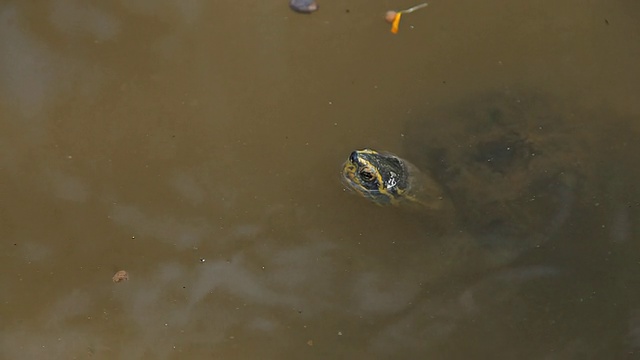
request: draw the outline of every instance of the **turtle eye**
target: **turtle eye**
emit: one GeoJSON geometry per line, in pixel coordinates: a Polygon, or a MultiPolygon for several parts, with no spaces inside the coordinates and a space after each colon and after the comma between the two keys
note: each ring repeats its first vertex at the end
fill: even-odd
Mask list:
{"type": "Polygon", "coordinates": [[[364,169],[359,172],[360,177],[363,179],[363,180],[368,182],[373,180],[374,179],[374,175],[372,171],[369,169],[364,169]]]}

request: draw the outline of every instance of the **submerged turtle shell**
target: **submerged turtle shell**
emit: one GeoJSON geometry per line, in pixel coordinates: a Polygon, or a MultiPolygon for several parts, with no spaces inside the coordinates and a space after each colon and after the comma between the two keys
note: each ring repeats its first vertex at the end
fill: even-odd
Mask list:
{"type": "Polygon", "coordinates": [[[379,204],[417,204],[431,215],[453,207],[451,224],[469,231],[488,245],[498,245],[519,250],[547,241],[570,216],[578,198],[577,193],[589,171],[589,133],[573,114],[556,105],[547,97],[531,92],[512,92],[508,91],[474,96],[467,100],[432,110],[408,122],[405,133],[405,152],[402,157],[367,149],[352,152],[343,168],[343,177],[348,187],[379,204]]]}
{"type": "Polygon", "coordinates": [[[459,222],[476,233],[490,235],[495,238],[499,235],[514,236],[549,235],[567,220],[576,199],[576,193],[586,173],[589,161],[587,139],[583,124],[577,122],[574,115],[557,106],[547,97],[531,92],[501,92],[481,95],[435,110],[408,123],[405,139],[407,157],[420,168],[428,169],[453,203],[459,222]]]}

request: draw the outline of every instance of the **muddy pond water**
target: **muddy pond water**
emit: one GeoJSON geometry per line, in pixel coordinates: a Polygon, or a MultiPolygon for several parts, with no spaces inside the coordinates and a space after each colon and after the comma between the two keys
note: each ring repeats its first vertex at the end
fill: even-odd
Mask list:
{"type": "MultiPolygon", "coordinates": [[[[558,1],[442,0],[402,17],[398,34],[391,34],[384,13],[417,5],[407,1],[324,0],[312,15],[293,13],[286,0],[211,1],[187,0],[92,2],[55,0],[2,2],[0,10],[0,359],[640,359],[640,76],[640,2],[629,0],[558,1]],[[509,94],[515,88],[545,93],[562,122],[577,133],[563,133],[589,152],[580,163],[590,171],[575,177],[581,187],[563,201],[561,221],[549,223],[548,237],[504,258],[500,246],[485,248],[462,226],[434,232],[434,219],[419,212],[375,205],[344,190],[340,169],[352,150],[369,147],[408,156],[416,151],[415,134],[407,124],[488,91],[509,94]]],[[[443,135],[459,126],[459,118],[444,114],[441,122],[425,122],[443,135]]]]}

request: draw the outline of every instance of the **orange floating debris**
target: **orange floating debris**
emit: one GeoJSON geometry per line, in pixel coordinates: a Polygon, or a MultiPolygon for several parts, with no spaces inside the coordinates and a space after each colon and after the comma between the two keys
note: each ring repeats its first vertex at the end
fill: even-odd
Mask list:
{"type": "Polygon", "coordinates": [[[414,11],[422,8],[428,6],[428,3],[423,3],[405,10],[397,11],[398,12],[391,10],[386,12],[385,16],[385,20],[393,25],[390,30],[393,34],[397,34],[402,13],[410,13],[414,11]]]}
{"type": "Polygon", "coordinates": [[[391,31],[393,34],[397,34],[402,12],[397,12],[392,23],[391,31]]]}

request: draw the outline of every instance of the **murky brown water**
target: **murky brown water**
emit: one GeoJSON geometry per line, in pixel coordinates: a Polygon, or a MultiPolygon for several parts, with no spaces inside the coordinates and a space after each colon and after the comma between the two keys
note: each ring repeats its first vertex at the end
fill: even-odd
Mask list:
{"type": "Polygon", "coordinates": [[[577,359],[634,358],[640,356],[640,187],[640,149],[635,132],[640,131],[640,4],[635,1],[433,1],[427,8],[403,17],[399,34],[393,37],[382,17],[386,10],[411,7],[414,2],[325,1],[314,15],[295,15],[284,1],[124,1],[103,6],[62,0],[42,2],[6,2],[0,5],[0,247],[0,357],[10,359],[370,359],[465,358],[577,359]],[[351,149],[367,146],[404,153],[404,121],[416,114],[483,90],[507,89],[514,85],[546,91],[560,104],[569,104],[566,119],[591,127],[596,174],[585,179],[589,185],[553,238],[509,263],[489,269],[447,253],[447,245],[474,240],[456,231],[437,236],[426,231],[424,216],[375,206],[342,191],[339,168],[351,149]],[[110,278],[119,270],[128,270],[130,280],[115,284],[110,278]]]}

